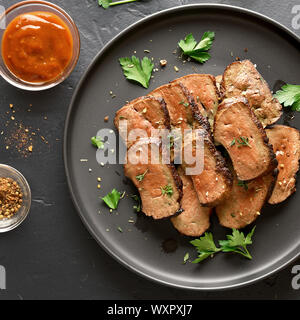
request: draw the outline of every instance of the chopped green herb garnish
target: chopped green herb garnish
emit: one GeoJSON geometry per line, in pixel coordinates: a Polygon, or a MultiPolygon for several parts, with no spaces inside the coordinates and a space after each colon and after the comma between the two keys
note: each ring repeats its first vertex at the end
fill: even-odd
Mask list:
{"type": "Polygon", "coordinates": [[[184,101],[179,102],[179,104],[181,104],[185,106],[186,107],[190,106],[189,105],[189,103],[188,103],[183,100],[184,101]]]}
{"type": "Polygon", "coordinates": [[[121,227],[119,227],[117,228],[120,233],[123,233],[123,231],[121,227]]]}
{"type": "Polygon", "coordinates": [[[236,144],[236,140],[234,138],[230,144],[231,147],[235,145],[236,144]]]}
{"type": "Polygon", "coordinates": [[[163,187],[161,187],[162,195],[168,195],[170,198],[173,194],[173,189],[171,185],[167,185],[163,187]]]}
{"type": "Polygon", "coordinates": [[[112,2],[112,0],[98,0],[99,7],[100,6],[101,6],[105,9],[109,8],[111,6],[119,5],[138,1],[140,0],[125,0],[112,2]]]}
{"type": "Polygon", "coordinates": [[[144,88],[148,88],[154,65],[151,60],[147,57],[144,57],[141,62],[140,59],[135,56],[130,57],[132,58],[124,57],[126,58],[120,58],[119,61],[123,70],[125,76],[128,80],[132,80],[141,84],[144,88]]]}
{"type": "Polygon", "coordinates": [[[239,145],[238,144],[238,148],[242,147],[243,146],[247,146],[251,148],[250,144],[249,143],[249,138],[247,137],[241,137],[236,140],[239,145]]]}
{"type": "Polygon", "coordinates": [[[149,170],[147,169],[144,173],[137,176],[136,175],[136,179],[140,182],[144,180],[142,179],[144,179],[146,174],[147,174],[149,170]]]}
{"type": "Polygon", "coordinates": [[[184,40],[181,40],[178,44],[179,46],[182,50],[184,54],[201,63],[203,63],[210,59],[210,55],[207,51],[211,48],[213,41],[215,37],[215,33],[210,31],[208,31],[203,34],[201,41],[197,44],[197,43],[194,37],[191,33],[186,36],[184,40]]]}
{"type": "Polygon", "coordinates": [[[133,201],[134,199],[137,203],[138,204],[133,206],[133,207],[137,213],[141,212],[141,201],[140,197],[136,195],[132,195],[133,201]]]}
{"type": "Polygon", "coordinates": [[[300,111],[300,85],[296,85],[286,84],[280,89],[282,90],[277,91],[274,97],[277,98],[280,103],[284,105],[284,107],[290,107],[294,111],[300,111]]]}
{"type": "Polygon", "coordinates": [[[112,209],[117,209],[119,201],[121,197],[121,193],[119,192],[115,189],[113,189],[111,193],[110,193],[101,199],[107,204],[107,206],[112,209]]]}
{"type": "Polygon", "coordinates": [[[183,263],[186,264],[189,258],[189,253],[186,253],[183,260],[183,263]]]}
{"type": "Polygon", "coordinates": [[[91,138],[91,140],[92,144],[99,149],[104,149],[104,143],[100,137],[95,137],[97,136],[91,138]]]}
{"type": "Polygon", "coordinates": [[[238,180],[238,186],[243,187],[247,192],[248,190],[248,183],[246,181],[238,180]]]}

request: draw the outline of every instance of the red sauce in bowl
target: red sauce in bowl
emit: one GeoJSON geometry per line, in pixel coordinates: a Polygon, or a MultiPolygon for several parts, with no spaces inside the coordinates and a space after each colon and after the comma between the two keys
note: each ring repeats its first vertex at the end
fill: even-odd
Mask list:
{"type": "Polygon", "coordinates": [[[63,20],[55,14],[48,12],[32,12],[20,15],[10,22],[5,31],[2,40],[2,55],[4,62],[7,67],[17,78],[30,83],[44,83],[55,79],[62,75],[64,71],[68,66],[72,58],[73,52],[73,39],[69,28],[63,20]]]}

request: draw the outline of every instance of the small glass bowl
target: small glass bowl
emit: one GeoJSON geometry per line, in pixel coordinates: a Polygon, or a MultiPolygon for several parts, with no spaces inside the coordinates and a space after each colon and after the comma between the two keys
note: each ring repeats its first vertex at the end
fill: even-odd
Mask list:
{"type": "Polygon", "coordinates": [[[20,172],[13,168],[7,165],[0,164],[0,178],[10,178],[17,182],[20,187],[23,194],[23,202],[21,207],[18,212],[14,213],[16,214],[10,218],[5,218],[0,220],[0,233],[8,232],[14,229],[20,225],[26,218],[29,212],[31,205],[31,191],[28,183],[25,178],[20,172]]]}
{"type": "Polygon", "coordinates": [[[18,88],[31,91],[39,91],[51,88],[63,82],[73,71],[77,63],[80,53],[80,37],[79,32],[72,18],[60,7],[52,3],[44,1],[34,0],[29,0],[27,1],[23,1],[16,4],[7,9],[1,16],[0,12],[0,75],[8,82],[18,88]],[[69,28],[73,39],[73,53],[72,58],[68,66],[59,77],[50,81],[41,83],[29,83],[15,76],[7,67],[4,61],[1,53],[2,51],[2,40],[5,30],[3,27],[8,26],[13,19],[22,14],[30,12],[35,12],[40,11],[49,12],[55,14],[63,20],[69,28]]]}

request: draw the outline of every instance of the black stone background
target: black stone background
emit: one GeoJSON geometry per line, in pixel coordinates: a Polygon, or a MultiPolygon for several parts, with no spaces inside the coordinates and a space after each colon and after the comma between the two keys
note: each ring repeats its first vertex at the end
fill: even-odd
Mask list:
{"type": "MultiPolygon", "coordinates": [[[[27,177],[32,189],[32,208],[29,216],[22,226],[9,233],[0,235],[0,264],[6,268],[7,276],[7,291],[0,291],[0,299],[200,299],[299,299],[300,292],[291,288],[292,265],[270,278],[244,288],[219,292],[198,292],[179,290],[162,286],[139,277],[120,265],[101,249],[84,227],[72,204],[65,177],[62,149],[64,122],[70,100],[77,83],[93,58],[104,45],[126,27],[144,17],[164,9],[181,5],[205,2],[214,3],[222,3],[240,6],[262,13],[278,21],[300,35],[300,30],[293,30],[291,23],[293,16],[291,12],[293,6],[299,4],[299,0],[280,1],[258,0],[197,1],[179,0],[150,0],[114,7],[107,10],[98,7],[97,0],[57,0],[52,1],[65,9],[74,19],[79,28],[82,42],[81,56],[74,72],[64,83],[55,88],[45,92],[31,93],[18,90],[8,84],[1,78],[0,83],[0,131],[3,130],[10,104],[14,105],[16,110],[15,119],[33,128],[40,128],[40,133],[49,141],[48,145],[40,141],[35,144],[33,155],[25,159],[11,149],[5,150],[4,135],[0,136],[0,162],[5,163],[17,168],[27,177]],[[32,103],[31,113],[26,111],[32,103]]],[[[0,5],[7,7],[19,1],[0,0],[0,5]]]]}

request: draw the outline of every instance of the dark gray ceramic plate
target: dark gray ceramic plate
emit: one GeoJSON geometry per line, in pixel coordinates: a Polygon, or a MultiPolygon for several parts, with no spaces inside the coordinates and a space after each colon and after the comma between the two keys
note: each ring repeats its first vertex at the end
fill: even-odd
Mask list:
{"type": "MultiPolygon", "coordinates": [[[[124,178],[122,165],[112,165],[102,168],[96,161],[96,150],[91,146],[90,137],[96,134],[99,129],[106,127],[115,130],[113,123],[114,114],[128,100],[144,95],[158,86],[183,75],[196,72],[201,73],[221,74],[226,66],[237,57],[252,59],[271,87],[276,86],[282,81],[296,84],[300,84],[300,64],[299,39],[284,27],[265,17],[243,9],[220,5],[190,5],[176,8],[158,13],[144,19],[125,30],[107,45],[99,54],[88,69],[76,91],[70,107],[66,122],[64,154],[68,182],[75,205],[85,225],[102,247],[125,266],[141,275],[161,283],[177,287],[202,290],[211,290],[230,288],[248,284],[271,274],[285,266],[298,256],[300,248],[300,232],[299,205],[300,193],[294,195],[287,201],[277,206],[266,207],[256,223],[257,227],[251,251],[254,260],[247,260],[237,255],[221,254],[198,265],[188,263],[184,266],[183,259],[186,253],[190,253],[191,259],[195,257],[195,253],[188,239],[178,234],[172,227],[169,221],[154,221],[134,212],[132,200],[128,195],[121,201],[117,213],[110,213],[99,198],[115,188],[129,195],[137,193],[132,185],[124,178]],[[140,57],[146,56],[145,49],[150,50],[149,57],[153,57],[156,63],[161,59],[168,59],[168,67],[156,73],[149,90],[125,80],[118,62],[118,58],[135,54],[140,57]],[[178,41],[191,32],[199,39],[203,32],[211,29],[217,33],[211,52],[212,58],[203,65],[192,62],[183,64],[178,54],[174,54],[178,41]],[[97,189],[97,177],[102,177],[101,190],[97,189]],[[105,124],[103,119],[107,114],[110,118],[109,124],[105,124]],[[115,98],[110,97],[110,90],[115,94],[115,98]],[[173,71],[175,65],[179,68],[179,72],[173,71]],[[123,233],[118,231],[118,227],[122,227],[123,233]],[[166,254],[165,249],[174,251],[166,254]],[[89,159],[81,163],[80,159],[89,159]],[[135,223],[127,222],[134,219],[135,223]]],[[[211,229],[216,239],[222,239],[229,231],[219,226],[214,217],[211,229]]],[[[300,119],[297,114],[293,120],[285,113],[281,120],[300,129],[300,119]]]]}

